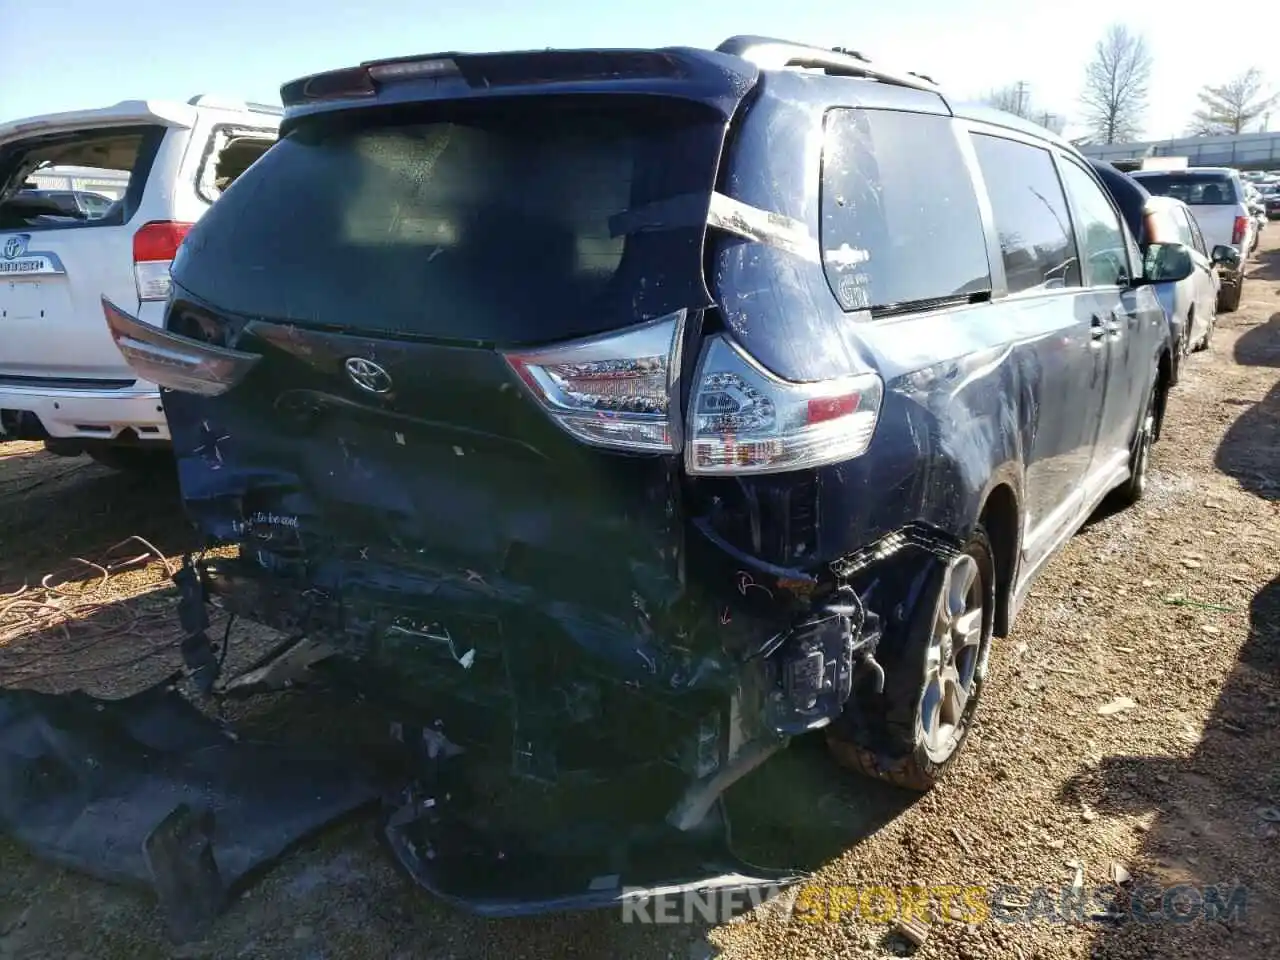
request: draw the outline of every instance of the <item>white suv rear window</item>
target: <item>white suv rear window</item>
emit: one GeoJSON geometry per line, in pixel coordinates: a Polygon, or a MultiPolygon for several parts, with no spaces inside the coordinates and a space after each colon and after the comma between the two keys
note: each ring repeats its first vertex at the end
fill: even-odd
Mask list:
{"type": "Polygon", "coordinates": [[[1137,176],[1138,181],[1153,195],[1173,197],[1190,206],[1206,206],[1235,204],[1240,200],[1235,182],[1231,177],[1223,174],[1153,174],[1137,176]]]}
{"type": "Polygon", "coordinates": [[[35,137],[0,146],[0,229],[49,230],[117,225],[126,222],[138,202],[164,131],[162,126],[141,126],[93,128],[35,137]]]}

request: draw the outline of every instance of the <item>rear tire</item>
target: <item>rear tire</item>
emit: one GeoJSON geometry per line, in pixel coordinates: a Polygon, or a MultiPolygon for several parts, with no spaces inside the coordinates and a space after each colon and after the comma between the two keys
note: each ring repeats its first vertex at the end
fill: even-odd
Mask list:
{"type": "Polygon", "coordinates": [[[960,555],[934,573],[933,603],[919,603],[905,626],[899,649],[881,657],[885,672],[885,688],[881,696],[870,690],[850,701],[843,716],[827,730],[827,745],[837,763],[848,769],[916,791],[929,791],[953,764],[969,734],[982,693],[994,622],[996,572],[991,545],[985,530],[979,524],[960,555]]]}
{"type": "Polygon", "coordinates": [[[1208,317],[1205,335],[1198,347],[1198,351],[1207,351],[1210,347],[1212,337],[1216,323],[1216,315],[1208,317]]]}
{"type": "Polygon", "coordinates": [[[1160,387],[1157,383],[1150,391],[1131,449],[1130,462],[1130,478],[1118,488],[1115,495],[1119,505],[1130,506],[1140,501],[1145,494],[1150,458],[1151,448],[1156,436],[1158,401],[1160,387]]]}
{"type": "Polygon", "coordinates": [[[176,471],[174,459],[171,451],[167,449],[153,450],[145,448],[124,446],[105,446],[92,448],[86,451],[95,462],[114,470],[121,472],[140,474],[152,474],[176,471]]]}
{"type": "Polygon", "coordinates": [[[1236,311],[1239,307],[1242,295],[1243,277],[1241,277],[1229,286],[1220,288],[1217,305],[1217,313],[1230,313],[1236,311]]]}

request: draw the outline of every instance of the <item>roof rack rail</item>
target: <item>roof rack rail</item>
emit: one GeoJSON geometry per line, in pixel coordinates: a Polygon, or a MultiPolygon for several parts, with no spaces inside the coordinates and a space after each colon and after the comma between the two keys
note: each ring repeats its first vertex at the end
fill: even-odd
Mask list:
{"type": "Polygon", "coordinates": [[[740,57],[763,69],[780,69],[788,67],[819,68],[832,75],[862,77],[890,84],[937,92],[937,83],[922,74],[881,69],[875,66],[861,53],[841,47],[827,49],[773,38],[754,36],[735,36],[726,40],[716,48],[718,52],[740,57]]]}

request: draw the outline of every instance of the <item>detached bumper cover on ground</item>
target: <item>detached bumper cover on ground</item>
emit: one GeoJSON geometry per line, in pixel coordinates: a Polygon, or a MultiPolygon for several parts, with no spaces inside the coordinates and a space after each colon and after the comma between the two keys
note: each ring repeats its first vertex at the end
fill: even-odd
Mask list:
{"type": "Polygon", "coordinates": [[[375,782],[334,751],[238,741],[167,686],[158,686],[121,701],[102,701],[81,694],[51,695],[19,690],[0,690],[0,828],[40,857],[111,881],[150,885],[160,899],[176,939],[198,938],[227,901],[228,893],[247,876],[326,824],[377,799],[375,782]]]}

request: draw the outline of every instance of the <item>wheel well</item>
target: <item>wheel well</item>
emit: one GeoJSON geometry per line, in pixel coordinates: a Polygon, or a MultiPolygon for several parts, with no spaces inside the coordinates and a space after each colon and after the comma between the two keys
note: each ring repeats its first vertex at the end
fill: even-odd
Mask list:
{"type": "Polygon", "coordinates": [[[1161,352],[1158,363],[1156,382],[1154,386],[1156,393],[1156,419],[1153,440],[1159,440],[1161,436],[1169,390],[1172,379],[1172,363],[1170,353],[1166,350],[1161,352]]]}
{"type": "Polygon", "coordinates": [[[1019,514],[1016,496],[1008,485],[1000,484],[990,492],[982,510],[980,521],[985,529],[991,544],[996,568],[996,607],[994,621],[994,633],[998,636],[1007,636],[1010,628],[1010,607],[1012,599],[1013,581],[1017,565],[1019,514]]]}

